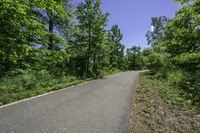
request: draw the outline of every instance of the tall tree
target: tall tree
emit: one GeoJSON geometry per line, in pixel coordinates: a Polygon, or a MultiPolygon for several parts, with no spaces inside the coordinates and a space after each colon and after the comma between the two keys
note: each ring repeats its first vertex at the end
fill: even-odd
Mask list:
{"type": "Polygon", "coordinates": [[[160,16],[162,17],[152,17],[151,30],[152,31],[148,31],[146,35],[148,43],[148,44],[153,45],[157,44],[155,43],[164,39],[164,33],[163,31],[167,23],[168,20],[169,19],[164,16],[160,16]]]}
{"type": "Polygon", "coordinates": [[[103,41],[104,39],[105,31],[104,27],[106,26],[107,18],[108,14],[106,14],[102,13],[101,8],[101,1],[99,0],[87,0],[84,2],[80,2],[77,7],[76,15],[78,23],[77,27],[76,42],[77,47],[81,47],[81,51],[78,52],[82,53],[82,56],[83,60],[83,64],[81,65],[84,70],[84,73],[88,74],[93,72],[97,75],[99,75],[99,63],[101,58],[103,41]]]}
{"type": "MultiPolygon", "coordinates": [[[[174,19],[170,20],[165,30],[166,37],[165,38],[164,42],[167,52],[176,60],[173,60],[177,63],[185,62],[184,69],[186,69],[186,68],[190,71],[196,71],[197,67],[200,62],[198,61],[200,44],[199,46],[200,39],[199,38],[200,32],[198,28],[195,28],[200,25],[199,20],[200,20],[198,16],[200,14],[199,7],[199,3],[194,2],[193,5],[189,5],[181,8],[179,12],[178,11],[174,19]]],[[[180,64],[181,67],[184,64],[180,64]]]]}
{"type": "Polygon", "coordinates": [[[110,31],[109,32],[108,37],[109,35],[108,39],[110,40],[109,46],[110,46],[109,56],[110,60],[110,63],[112,67],[116,67],[121,68],[121,67],[123,63],[124,50],[124,46],[123,43],[122,45],[120,41],[122,40],[123,36],[118,26],[119,25],[113,25],[110,31]]]}

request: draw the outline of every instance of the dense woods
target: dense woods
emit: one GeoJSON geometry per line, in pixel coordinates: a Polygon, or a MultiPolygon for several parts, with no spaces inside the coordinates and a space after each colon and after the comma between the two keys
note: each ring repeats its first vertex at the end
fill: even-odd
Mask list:
{"type": "Polygon", "coordinates": [[[181,2],[183,4],[180,9],[176,14],[174,18],[169,19],[164,16],[160,17],[153,17],[152,20],[153,31],[148,31],[146,35],[151,48],[144,49],[144,52],[146,63],[147,68],[158,77],[167,81],[173,86],[182,90],[182,94],[186,99],[186,101],[195,105],[200,106],[200,42],[199,38],[200,34],[199,24],[200,16],[200,12],[199,8],[200,2],[199,0],[177,0],[177,2],[181,2]]]}
{"type": "MultiPolygon", "coordinates": [[[[0,99],[2,104],[13,101],[12,99],[20,99],[26,97],[35,90],[46,87],[48,92],[52,86],[55,90],[60,87],[54,85],[90,78],[99,78],[109,73],[116,71],[137,70],[148,69],[159,78],[170,82],[175,87],[180,87],[183,91],[183,95],[195,105],[200,106],[200,45],[199,10],[200,0],[195,0],[191,1],[187,0],[175,0],[183,4],[174,18],[170,19],[164,16],[158,17],[152,17],[152,30],[147,32],[146,36],[148,41],[149,47],[144,49],[136,45],[126,49],[124,44],[121,43],[123,36],[118,25],[113,25],[108,31],[108,19],[109,13],[106,13],[101,10],[101,0],[87,0],[77,3],[72,0],[46,0],[42,1],[34,0],[0,0],[0,23],[1,27],[0,38],[0,99]],[[8,97],[12,98],[9,100],[8,97]]],[[[37,90],[34,95],[41,93],[37,90]]]]}
{"type": "Polygon", "coordinates": [[[101,0],[88,0],[78,3],[76,7],[73,7],[73,1],[65,0],[62,1],[50,0],[40,2],[33,0],[29,1],[21,0],[12,1],[4,0],[1,3],[1,23],[1,31],[0,35],[1,51],[1,64],[0,68],[1,76],[22,74],[25,71],[30,71],[37,70],[35,71],[47,70],[50,74],[57,75],[64,73],[76,74],[79,76],[97,76],[101,75],[100,70],[107,67],[123,69],[124,53],[124,45],[120,43],[123,37],[117,24],[115,25],[109,30],[105,30],[108,20],[108,13],[103,13],[101,10],[101,0]]]}

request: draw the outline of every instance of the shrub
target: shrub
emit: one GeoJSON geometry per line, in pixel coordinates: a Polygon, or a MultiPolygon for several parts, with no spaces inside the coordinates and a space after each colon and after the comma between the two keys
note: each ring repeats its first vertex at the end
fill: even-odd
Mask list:
{"type": "Polygon", "coordinates": [[[185,73],[183,70],[179,69],[175,69],[175,70],[168,71],[167,80],[172,86],[179,86],[183,79],[184,79],[185,73]]]}
{"type": "Polygon", "coordinates": [[[196,105],[200,107],[200,72],[195,72],[197,73],[186,73],[186,74],[180,85],[181,87],[181,89],[182,87],[184,91],[187,92],[187,95],[186,95],[188,99],[192,100],[194,105],[196,105]]]}

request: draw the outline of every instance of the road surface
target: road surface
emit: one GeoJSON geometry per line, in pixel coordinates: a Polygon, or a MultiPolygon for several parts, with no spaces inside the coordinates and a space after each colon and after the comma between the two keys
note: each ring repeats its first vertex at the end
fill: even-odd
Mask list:
{"type": "Polygon", "coordinates": [[[109,76],[102,79],[90,81],[86,83],[71,87],[43,96],[28,100],[6,107],[0,108],[0,133],[128,133],[128,122],[134,88],[135,81],[138,75],[138,72],[125,72],[109,76]]]}

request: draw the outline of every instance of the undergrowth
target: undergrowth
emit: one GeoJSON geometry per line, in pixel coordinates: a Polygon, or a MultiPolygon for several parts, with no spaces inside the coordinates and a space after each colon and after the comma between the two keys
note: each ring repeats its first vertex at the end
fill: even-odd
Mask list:
{"type": "Polygon", "coordinates": [[[162,133],[169,132],[180,133],[178,132],[185,133],[200,133],[200,116],[198,110],[197,112],[198,107],[193,105],[191,101],[192,100],[188,100],[185,93],[182,89],[174,87],[170,81],[168,80],[161,79],[154,75],[147,73],[141,73],[140,76],[134,97],[133,101],[133,105],[131,113],[131,117],[129,125],[129,133],[162,133]]]}
{"type": "MultiPolygon", "coordinates": [[[[46,70],[41,70],[39,71],[24,71],[23,73],[16,76],[7,75],[0,79],[0,105],[6,104],[9,103],[26,98],[42,94],[48,92],[64,88],[73,85],[84,82],[89,80],[94,79],[94,77],[88,78],[83,78],[76,76],[72,75],[68,75],[64,73],[57,76],[53,76],[53,74],[51,74],[46,70]]],[[[102,71],[102,75],[108,75],[120,72],[118,69],[103,69],[102,71]]]]}

